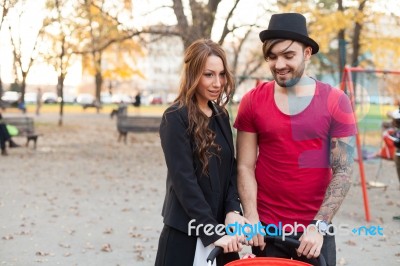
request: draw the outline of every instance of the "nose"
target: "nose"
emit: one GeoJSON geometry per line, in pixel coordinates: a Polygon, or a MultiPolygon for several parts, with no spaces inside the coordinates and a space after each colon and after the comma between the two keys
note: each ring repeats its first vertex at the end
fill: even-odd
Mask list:
{"type": "Polygon", "coordinates": [[[221,80],[219,76],[217,75],[216,74],[213,84],[213,86],[218,87],[222,86],[221,85],[221,80]]]}
{"type": "Polygon", "coordinates": [[[285,67],[286,65],[285,59],[283,57],[279,56],[278,56],[277,60],[276,58],[275,68],[280,69],[285,67]]]}

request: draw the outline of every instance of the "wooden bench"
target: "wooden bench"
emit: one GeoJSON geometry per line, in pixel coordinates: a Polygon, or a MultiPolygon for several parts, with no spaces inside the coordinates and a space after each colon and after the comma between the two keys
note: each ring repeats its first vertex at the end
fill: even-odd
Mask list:
{"type": "Polygon", "coordinates": [[[37,140],[40,135],[42,135],[35,132],[34,124],[34,120],[32,117],[24,116],[17,116],[15,117],[3,117],[0,121],[6,124],[12,125],[18,128],[18,135],[16,136],[26,137],[27,139],[26,146],[28,147],[30,141],[33,141],[34,145],[34,149],[36,149],[37,145],[37,140]]]}
{"type": "Polygon", "coordinates": [[[127,132],[158,132],[161,121],[162,116],[136,116],[118,115],[117,118],[117,129],[119,133],[118,142],[123,138],[126,144],[127,132]]]}

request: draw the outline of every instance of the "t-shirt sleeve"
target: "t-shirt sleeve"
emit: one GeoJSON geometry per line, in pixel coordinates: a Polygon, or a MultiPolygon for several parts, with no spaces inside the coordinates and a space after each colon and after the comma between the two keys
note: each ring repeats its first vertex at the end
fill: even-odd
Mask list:
{"type": "Polygon", "coordinates": [[[328,109],[330,112],[332,117],[332,121],[331,125],[330,132],[331,137],[346,137],[354,135],[357,133],[357,130],[355,118],[349,97],[342,91],[338,89],[333,89],[328,99],[328,109]]]}
{"type": "Polygon", "coordinates": [[[243,96],[241,102],[240,102],[238,111],[233,127],[240,131],[250,132],[254,133],[257,132],[254,124],[252,102],[251,97],[252,99],[252,94],[254,93],[254,89],[247,93],[243,96]]]}

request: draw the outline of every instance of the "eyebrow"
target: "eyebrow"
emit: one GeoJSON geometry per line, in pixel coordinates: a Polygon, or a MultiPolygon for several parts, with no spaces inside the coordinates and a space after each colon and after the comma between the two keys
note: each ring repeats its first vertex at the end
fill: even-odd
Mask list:
{"type": "Polygon", "coordinates": [[[204,72],[208,71],[216,73],[219,72],[225,72],[225,69],[221,70],[222,71],[217,71],[209,69],[204,69],[204,72]]]}
{"type": "Polygon", "coordinates": [[[270,54],[276,55],[279,54],[296,53],[297,52],[293,50],[289,50],[291,47],[295,42],[293,40],[287,47],[277,53],[273,53],[272,50],[273,46],[271,49],[269,53],[270,54]]]}
{"type": "Polygon", "coordinates": [[[296,51],[292,50],[289,50],[285,51],[280,51],[276,53],[270,52],[270,54],[275,55],[283,54],[296,53],[296,51]]]}

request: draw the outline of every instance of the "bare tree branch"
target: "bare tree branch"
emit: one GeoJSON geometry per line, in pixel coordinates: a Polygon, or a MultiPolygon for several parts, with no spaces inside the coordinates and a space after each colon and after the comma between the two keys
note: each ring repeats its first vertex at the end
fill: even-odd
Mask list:
{"type": "Polygon", "coordinates": [[[224,26],[223,31],[219,40],[218,43],[222,45],[225,38],[229,33],[233,31],[228,29],[228,24],[230,21],[234,12],[237,6],[240,1],[241,0],[236,0],[233,7],[232,8],[228,14],[227,18],[226,18],[224,26]]]}

